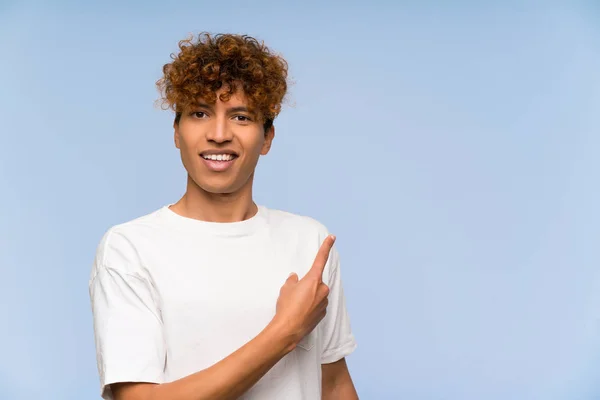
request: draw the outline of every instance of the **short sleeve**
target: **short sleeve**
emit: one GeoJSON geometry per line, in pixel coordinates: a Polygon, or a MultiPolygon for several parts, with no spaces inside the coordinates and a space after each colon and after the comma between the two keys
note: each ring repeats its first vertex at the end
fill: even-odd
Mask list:
{"type": "Polygon", "coordinates": [[[127,256],[133,253],[126,247],[131,245],[124,240],[105,238],[98,251],[89,288],[92,309],[97,361],[101,387],[101,398],[112,400],[113,395],[109,386],[114,383],[129,382],[163,383],[166,354],[161,320],[151,283],[137,269],[134,258],[127,256]]]}
{"type": "Polygon", "coordinates": [[[343,288],[338,251],[335,246],[331,250],[328,263],[329,265],[329,279],[328,284],[330,291],[328,298],[329,301],[327,309],[327,313],[320,325],[321,332],[322,348],[321,363],[326,364],[335,362],[349,355],[356,349],[357,345],[352,331],[343,288]]]}

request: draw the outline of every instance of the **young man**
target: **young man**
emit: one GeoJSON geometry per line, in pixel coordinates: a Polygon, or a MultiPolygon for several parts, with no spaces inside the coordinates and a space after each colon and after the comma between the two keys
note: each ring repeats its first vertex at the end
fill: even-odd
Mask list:
{"type": "Polygon", "coordinates": [[[335,240],[317,220],[255,205],[252,195],[254,173],[259,157],[269,152],[275,133],[273,124],[287,90],[287,62],[248,36],[204,34],[180,43],[180,52],[163,68],[164,76],[158,83],[165,103],[175,111],[174,140],[188,175],[186,192],[179,201],[137,219],[110,228],[100,242],[89,282],[102,398],[120,400],[188,400],[249,399],[272,400],[358,399],[344,358],[356,348],[346,309],[335,240]]]}

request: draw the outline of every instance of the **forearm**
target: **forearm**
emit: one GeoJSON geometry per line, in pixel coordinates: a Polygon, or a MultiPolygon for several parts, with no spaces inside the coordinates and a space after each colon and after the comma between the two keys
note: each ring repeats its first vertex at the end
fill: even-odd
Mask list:
{"type": "Polygon", "coordinates": [[[355,388],[351,381],[339,384],[334,387],[329,388],[323,391],[322,396],[322,400],[359,400],[359,398],[355,388]]]}
{"type": "Polygon", "coordinates": [[[345,357],[336,362],[322,365],[322,400],[358,400],[358,395],[349,372],[345,357]]]}
{"type": "MultiPolygon", "coordinates": [[[[212,366],[206,369],[173,382],[152,386],[148,393],[138,398],[146,400],[202,400],[208,399],[215,400],[236,399],[246,392],[282,358],[294,348],[295,344],[293,339],[285,335],[284,331],[276,323],[271,323],[258,335],[252,340],[230,355],[212,366]]],[[[122,400],[138,400],[133,395],[129,397],[122,396],[122,400]]]]}

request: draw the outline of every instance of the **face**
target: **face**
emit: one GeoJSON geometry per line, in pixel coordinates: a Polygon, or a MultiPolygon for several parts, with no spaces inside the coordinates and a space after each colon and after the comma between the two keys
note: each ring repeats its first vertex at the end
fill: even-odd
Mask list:
{"type": "Polygon", "coordinates": [[[237,192],[246,187],[251,187],[254,173],[259,157],[269,152],[274,135],[274,128],[264,131],[262,116],[253,112],[242,92],[238,91],[225,102],[218,99],[221,92],[217,92],[217,104],[210,104],[200,101],[200,105],[192,109],[183,111],[179,123],[175,124],[175,145],[180,150],[182,161],[192,181],[203,191],[214,194],[229,194],[237,192]]]}

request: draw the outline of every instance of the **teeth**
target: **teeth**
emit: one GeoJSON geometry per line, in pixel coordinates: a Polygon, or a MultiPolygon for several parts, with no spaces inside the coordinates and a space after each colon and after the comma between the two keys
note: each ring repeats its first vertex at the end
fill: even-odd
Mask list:
{"type": "Polygon", "coordinates": [[[219,161],[229,161],[233,159],[234,157],[233,155],[229,154],[214,154],[210,155],[204,155],[203,158],[208,160],[219,161]]]}

